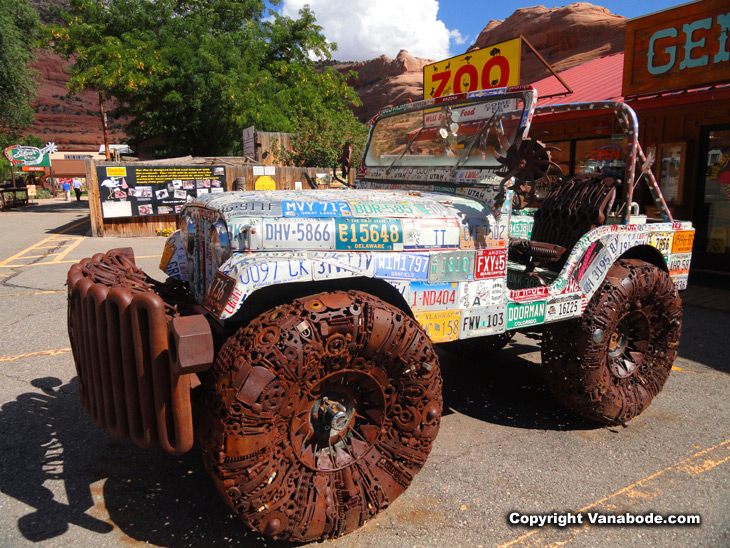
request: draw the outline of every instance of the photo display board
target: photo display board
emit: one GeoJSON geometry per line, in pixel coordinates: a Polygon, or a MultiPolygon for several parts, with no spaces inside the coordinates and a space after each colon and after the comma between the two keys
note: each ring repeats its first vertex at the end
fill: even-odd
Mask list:
{"type": "Polygon", "coordinates": [[[123,166],[98,166],[97,171],[98,184],[103,218],[109,218],[177,214],[185,203],[194,197],[209,193],[217,193],[225,191],[225,166],[151,166],[145,167],[123,166]]]}

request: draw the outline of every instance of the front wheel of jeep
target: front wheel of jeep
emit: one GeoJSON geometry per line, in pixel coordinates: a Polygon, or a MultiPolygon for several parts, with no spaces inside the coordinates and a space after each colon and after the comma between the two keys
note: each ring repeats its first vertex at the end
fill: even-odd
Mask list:
{"type": "Polygon", "coordinates": [[[578,319],[557,324],[545,332],[543,343],[543,363],[546,367],[546,383],[558,401],[579,415],[604,424],[624,424],[641,413],[661,390],[670,373],[678,348],[682,316],[681,301],[676,288],[667,273],[653,265],[639,260],[618,260],[610,269],[602,285],[591,299],[582,317],[578,319]]]}
{"type": "Polygon", "coordinates": [[[354,291],[321,293],[281,305],[255,318],[227,341],[217,359],[204,398],[200,435],[205,465],[226,502],[248,526],[266,535],[299,542],[335,537],[351,532],[382,510],[404,491],[425,462],[439,428],[442,409],[441,380],[438,358],[426,334],[408,314],[364,293],[354,291]]]}

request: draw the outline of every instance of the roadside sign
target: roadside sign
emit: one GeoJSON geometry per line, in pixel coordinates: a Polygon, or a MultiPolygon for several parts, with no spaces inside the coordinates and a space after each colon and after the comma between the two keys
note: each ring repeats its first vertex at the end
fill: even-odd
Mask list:
{"type": "Polygon", "coordinates": [[[516,38],[511,40],[495,44],[454,57],[424,66],[424,99],[476,90],[519,85],[520,70],[521,38],[516,38]]]}

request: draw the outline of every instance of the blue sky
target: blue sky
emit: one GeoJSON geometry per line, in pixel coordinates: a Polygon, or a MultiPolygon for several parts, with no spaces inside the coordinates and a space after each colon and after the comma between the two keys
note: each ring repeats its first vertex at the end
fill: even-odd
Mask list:
{"type": "MultiPolygon", "coordinates": [[[[278,11],[295,19],[299,9],[306,4],[310,5],[327,39],[339,45],[334,57],[342,61],[368,60],[383,55],[394,58],[402,48],[415,56],[438,60],[463,53],[468,46],[474,43],[480,32],[492,19],[504,20],[518,8],[542,5],[548,8],[565,6],[571,2],[558,3],[505,0],[282,0],[278,11]]],[[[595,0],[594,4],[607,8],[612,13],[629,18],[634,18],[679,5],[687,2],[668,0],[595,0]]]]}
{"type": "MultiPolygon", "coordinates": [[[[491,19],[498,20],[504,20],[512,14],[517,8],[539,5],[549,8],[560,7],[570,4],[570,2],[526,2],[483,0],[439,0],[438,18],[450,29],[457,28],[463,36],[470,36],[469,43],[473,43],[481,31],[491,19]]],[[[591,3],[608,9],[611,13],[631,19],[659,11],[685,3],[681,0],[674,2],[663,0],[596,0],[591,3]]]]}

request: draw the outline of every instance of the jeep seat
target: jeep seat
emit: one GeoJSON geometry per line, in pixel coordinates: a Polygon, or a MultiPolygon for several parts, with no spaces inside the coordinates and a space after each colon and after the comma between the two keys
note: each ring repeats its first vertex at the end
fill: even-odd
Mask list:
{"type": "Polygon", "coordinates": [[[616,197],[617,181],[610,177],[599,175],[580,175],[560,181],[553,186],[534,216],[534,223],[530,239],[509,238],[509,260],[526,265],[528,273],[538,266],[542,266],[554,271],[559,271],[567,258],[567,253],[585,233],[598,226],[605,224],[616,197]]]}

